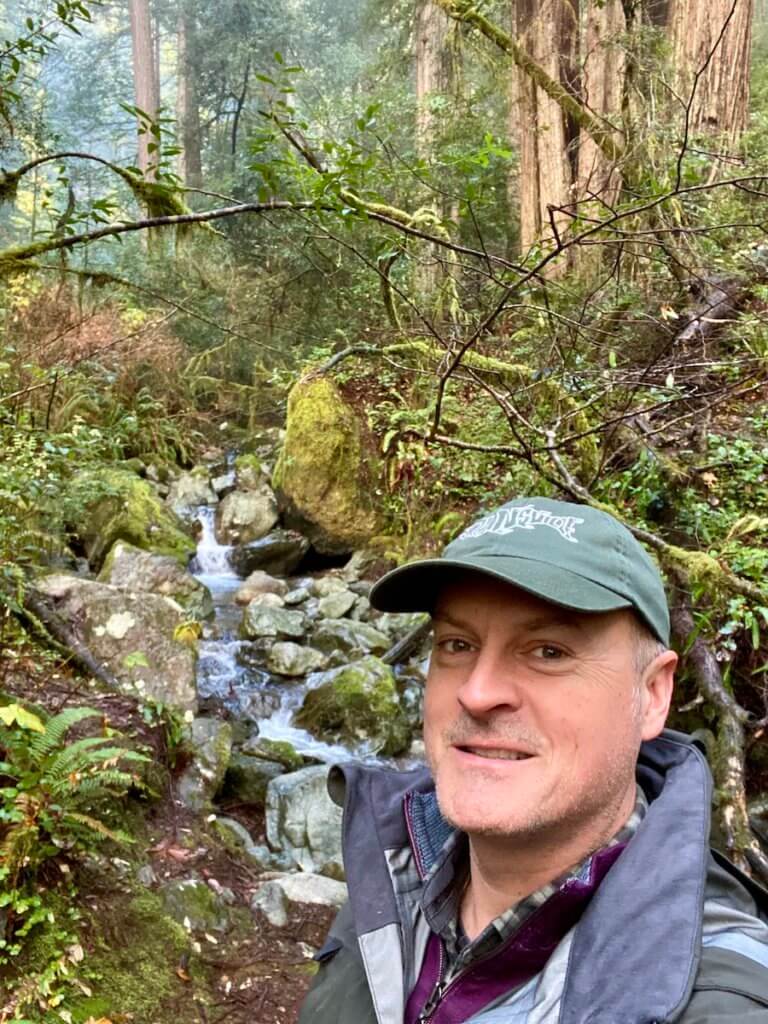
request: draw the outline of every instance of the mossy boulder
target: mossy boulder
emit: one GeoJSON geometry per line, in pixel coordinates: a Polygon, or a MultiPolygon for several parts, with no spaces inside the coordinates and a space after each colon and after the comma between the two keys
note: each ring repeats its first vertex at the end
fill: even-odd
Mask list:
{"type": "Polygon", "coordinates": [[[352,408],[345,402],[332,381],[325,377],[316,376],[298,381],[289,395],[285,439],[273,475],[273,482],[284,521],[307,536],[318,551],[327,554],[350,552],[363,545],[377,532],[377,519],[372,498],[372,480],[376,474],[372,453],[366,448],[363,426],[352,408]]]}
{"type": "Polygon", "coordinates": [[[181,519],[162,502],[148,482],[130,472],[117,469],[110,469],[99,472],[83,472],[75,478],[66,497],[70,510],[71,528],[82,543],[90,564],[96,569],[100,568],[107,554],[117,540],[123,540],[140,549],[170,556],[185,566],[196,550],[196,543],[187,532],[181,519]]]}
{"type": "Polygon", "coordinates": [[[307,730],[322,740],[356,746],[363,743],[384,756],[398,755],[408,748],[411,738],[408,720],[401,706],[392,669],[378,658],[369,656],[326,674],[326,680],[306,694],[302,706],[293,718],[296,725],[307,730]]]}

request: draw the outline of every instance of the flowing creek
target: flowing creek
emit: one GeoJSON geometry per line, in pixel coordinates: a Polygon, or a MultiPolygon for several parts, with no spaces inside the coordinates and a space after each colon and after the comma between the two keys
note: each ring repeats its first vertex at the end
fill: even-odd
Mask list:
{"type": "Polygon", "coordinates": [[[232,571],[229,561],[231,548],[217,542],[214,530],[215,506],[202,506],[198,510],[201,533],[192,572],[209,590],[213,599],[215,615],[212,625],[206,629],[200,644],[197,677],[199,697],[202,705],[209,701],[226,705],[233,718],[253,721],[261,738],[290,742],[300,754],[325,762],[349,760],[351,755],[358,759],[376,760],[364,746],[351,750],[342,746],[326,744],[291,724],[293,714],[300,706],[307,690],[322,683],[323,672],[310,673],[304,680],[294,681],[272,675],[261,667],[263,653],[255,643],[238,638],[238,630],[244,609],[235,603],[235,594],[244,581],[232,571]]]}

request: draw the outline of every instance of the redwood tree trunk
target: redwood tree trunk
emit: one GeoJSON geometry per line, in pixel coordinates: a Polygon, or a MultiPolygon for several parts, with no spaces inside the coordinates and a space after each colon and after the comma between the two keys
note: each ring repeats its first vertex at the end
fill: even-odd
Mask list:
{"type": "MultiPolygon", "coordinates": [[[[157,119],[160,104],[159,99],[158,77],[155,65],[155,48],[153,44],[151,19],[149,0],[129,0],[129,8],[132,44],[135,105],[153,121],[157,119]]],[[[139,119],[138,166],[146,178],[154,178],[159,157],[159,138],[148,129],[142,118],[139,119]]]]}
{"type": "Polygon", "coordinates": [[[202,187],[202,175],[200,123],[196,84],[197,74],[197,54],[194,18],[188,3],[183,0],[179,6],[177,29],[178,71],[177,76],[177,120],[182,151],[179,156],[179,176],[186,185],[193,187],[202,187]]]}
{"type": "MultiPolygon", "coordinates": [[[[571,145],[573,133],[560,106],[533,83],[529,77],[515,67],[511,115],[517,129],[520,159],[516,182],[520,216],[520,246],[523,253],[542,241],[551,241],[555,234],[564,235],[571,221],[569,214],[574,198],[574,180],[571,145]]],[[[578,37],[578,0],[517,0],[514,4],[515,33],[528,53],[554,78],[573,89],[578,37]]]]}
{"type": "Polygon", "coordinates": [[[689,131],[696,133],[706,133],[719,136],[732,143],[744,132],[748,121],[750,58],[754,1],[748,0],[669,0],[669,28],[673,49],[673,65],[677,73],[677,89],[684,104],[690,103],[689,131]]]}
{"type": "MultiPolygon", "coordinates": [[[[586,0],[587,6],[584,12],[581,91],[583,100],[592,113],[599,115],[617,127],[617,141],[622,142],[620,126],[626,63],[626,56],[623,41],[627,26],[622,0],[586,0]]],[[[621,185],[621,176],[618,168],[609,162],[605,155],[586,132],[582,132],[579,139],[578,160],[578,197],[580,201],[595,199],[612,207],[618,198],[621,185]]]]}
{"type": "MultiPolygon", "coordinates": [[[[433,156],[440,124],[433,105],[436,98],[451,92],[454,84],[454,60],[448,37],[451,18],[432,0],[420,0],[416,9],[415,45],[417,119],[416,136],[419,155],[428,162],[433,156]]],[[[428,297],[435,293],[440,284],[442,275],[439,250],[430,250],[418,267],[416,278],[417,292],[428,297]]],[[[457,211],[441,198],[435,198],[431,204],[440,218],[457,219],[457,211]]]]}

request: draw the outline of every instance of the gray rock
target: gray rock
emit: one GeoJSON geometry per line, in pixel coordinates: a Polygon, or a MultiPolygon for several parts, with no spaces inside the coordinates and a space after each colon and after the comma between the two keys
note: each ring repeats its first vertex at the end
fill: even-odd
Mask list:
{"type": "Polygon", "coordinates": [[[169,916],[190,931],[211,932],[226,932],[230,925],[228,910],[225,901],[203,881],[196,879],[175,879],[164,884],[158,889],[169,916]]]}
{"type": "Polygon", "coordinates": [[[383,654],[390,648],[391,642],[388,636],[369,624],[347,619],[328,619],[320,621],[312,635],[312,645],[325,653],[340,651],[346,655],[383,654]]]}
{"type": "Polygon", "coordinates": [[[349,560],[343,568],[341,574],[344,580],[349,583],[356,583],[362,579],[364,575],[374,575],[375,563],[380,561],[380,555],[375,552],[365,549],[361,549],[354,552],[349,560]]]}
{"type": "Polygon", "coordinates": [[[34,589],[70,627],[75,635],[108,670],[114,676],[119,692],[142,699],[150,699],[183,711],[196,709],[197,702],[196,673],[197,652],[195,640],[183,636],[187,614],[171,599],[150,593],[129,593],[101,583],[59,573],[36,581],[34,589]]]}
{"type": "Polygon", "coordinates": [[[144,551],[124,541],[117,541],[108,554],[98,577],[100,581],[124,591],[154,593],[172,599],[186,611],[189,617],[200,621],[213,616],[213,602],[209,591],[202,583],[181,567],[176,558],[144,551]]]}
{"type": "Polygon", "coordinates": [[[146,888],[152,888],[157,882],[157,877],[154,870],[150,864],[143,864],[138,870],[136,874],[136,878],[139,883],[146,888]]]}
{"type": "Polygon", "coordinates": [[[403,637],[422,624],[428,616],[424,612],[406,613],[391,613],[385,612],[376,616],[372,624],[382,632],[396,639],[403,637]]]}
{"type": "Polygon", "coordinates": [[[288,592],[288,586],[285,581],[276,578],[261,570],[256,570],[245,580],[238,590],[235,596],[236,603],[246,605],[257,596],[264,594],[273,594],[284,598],[288,592]]]}
{"type": "Polygon", "coordinates": [[[371,604],[367,597],[363,596],[358,596],[352,609],[349,614],[349,617],[357,621],[369,621],[371,612],[371,604]]]}
{"type": "Polygon", "coordinates": [[[292,866],[289,858],[285,855],[276,854],[265,845],[254,843],[250,834],[244,826],[234,819],[218,815],[210,824],[211,830],[220,840],[228,850],[241,856],[257,871],[282,871],[289,870],[292,866]]]}
{"type": "Polygon", "coordinates": [[[282,608],[285,604],[284,598],[275,593],[258,593],[249,601],[236,601],[240,604],[252,604],[256,606],[282,608]]]}
{"type": "Polygon", "coordinates": [[[225,779],[224,790],[228,797],[233,797],[244,803],[264,804],[268,785],[271,780],[285,773],[285,768],[282,763],[252,756],[242,752],[234,752],[230,759],[225,779]]]}
{"type": "Polygon", "coordinates": [[[198,717],[191,723],[189,741],[192,751],[192,759],[177,782],[177,794],[183,805],[191,810],[200,811],[209,808],[214,797],[221,787],[230,761],[232,741],[232,729],[230,724],[219,719],[198,717]]]}
{"type": "Polygon", "coordinates": [[[253,602],[245,609],[240,629],[241,635],[248,639],[282,637],[299,638],[303,636],[305,628],[304,615],[300,611],[264,606],[253,602]]]}
{"type": "Polygon", "coordinates": [[[266,824],[267,842],[274,851],[286,855],[294,865],[304,871],[317,873],[340,880],[344,878],[341,849],[341,810],[331,800],[326,789],[328,766],[318,765],[276,778],[268,786],[266,804],[266,824]]]}
{"type": "Polygon", "coordinates": [[[231,555],[231,564],[238,575],[246,577],[256,569],[260,569],[272,574],[286,576],[295,571],[309,549],[309,541],[298,532],[287,530],[276,530],[261,539],[247,544],[236,545],[231,555]]]}
{"type": "Polygon", "coordinates": [[[339,577],[328,574],[314,579],[311,586],[312,592],[315,597],[322,598],[334,594],[345,592],[347,589],[346,583],[339,577]]]}
{"type": "Polygon", "coordinates": [[[301,872],[273,879],[260,886],[255,892],[251,901],[251,910],[263,913],[274,927],[284,927],[288,920],[288,905],[294,903],[340,908],[347,899],[347,886],[342,882],[318,874],[301,872]]]}
{"type": "Polygon", "coordinates": [[[328,663],[328,657],[320,651],[291,642],[276,642],[270,649],[267,660],[267,667],[269,671],[282,676],[293,677],[302,676],[310,672],[326,668],[328,663]]]}
{"type": "Polygon", "coordinates": [[[218,541],[223,544],[244,544],[264,538],[276,524],[278,520],[278,512],[276,499],[269,485],[265,483],[258,490],[234,491],[225,496],[217,507],[215,522],[215,531],[218,541]]]}
{"type": "Polygon", "coordinates": [[[306,602],[311,596],[309,588],[304,587],[298,587],[290,591],[285,595],[284,600],[286,606],[295,606],[306,602]]]}
{"type": "Polygon", "coordinates": [[[319,599],[318,606],[318,610],[321,617],[333,619],[341,619],[351,610],[357,600],[356,596],[350,590],[343,590],[338,592],[329,594],[319,599]]]}
{"type": "Polygon", "coordinates": [[[233,470],[229,472],[213,477],[211,481],[211,485],[218,498],[222,498],[235,489],[235,475],[233,470]]]}
{"type": "Polygon", "coordinates": [[[166,503],[176,514],[185,519],[193,517],[197,506],[214,504],[217,500],[216,494],[212,488],[208,471],[203,467],[197,467],[190,472],[183,473],[170,483],[166,503]]]}

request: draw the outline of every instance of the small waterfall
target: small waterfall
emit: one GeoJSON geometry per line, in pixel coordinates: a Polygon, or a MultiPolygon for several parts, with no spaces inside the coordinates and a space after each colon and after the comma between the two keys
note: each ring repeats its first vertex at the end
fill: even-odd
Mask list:
{"type": "Polygon", "coordinates": [[[198,519],[202,529],[197,549],[193,570],[205,583],[205,577],[234,577],[230,562],[230,554],[232,549],[231,545],[222,545],[217,541],[214,528],[215,516],[215,508],[211,506],[201,506],[198,510],[198,519]]]}
{"type": "Polygon", "coordinates": [[[215,619],[200,644],[197,679],[199,696],[203,700],[213,698],[226,706],[235,720],[253,721],[263,739],[291,741],[297,751],[321,761],[334,762],[348,760],[351,755],[366,760],[378,760],[365,742],[354,751],[320,741],[292,724],[294,712],[301,706],[305,692],[322,682],[322,674],[313,673],[301,682],[272,675],[258,665],[264,661],[258,653],[255,660],[247,654],[257,646],[238,637],[238,626],[244,610],[234,602],[234,593],[242,583],[230,565],[231,546],[219,544],[214,532],[215,506],[200,506],[197,511],[201,529],[196,556],[192,564],[192,573],[210,590],[214,605],[215,619]]]}

